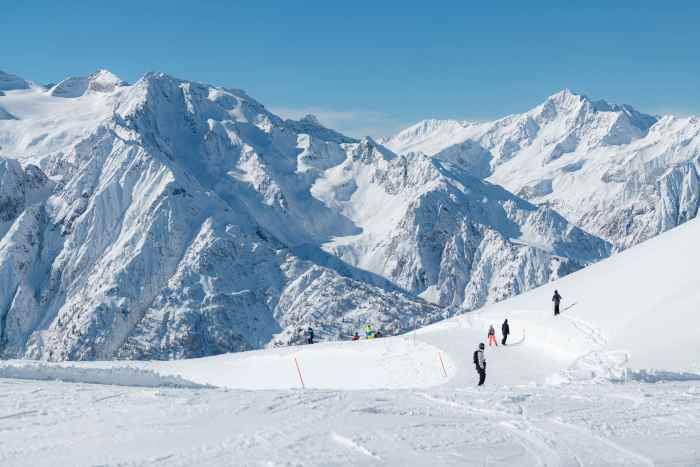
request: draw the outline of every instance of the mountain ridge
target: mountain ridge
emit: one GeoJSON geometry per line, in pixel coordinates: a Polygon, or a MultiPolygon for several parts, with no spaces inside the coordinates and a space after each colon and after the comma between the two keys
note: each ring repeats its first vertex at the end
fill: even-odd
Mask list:
{"type": "Polygon", "coordinates": [[[612,104],[564,90],[551,96],[542,104],[524,113],[511,115],[491,122],[472,123],[432,120],[420,122],[384,140],[387,146],[400,153],[419,151],[442,160],[449,160],[466,168],[476,175],[498,184],[538,204],[548,203],[576,225],[615,244],[616,248],[623,249],[652,237],[695,216],[698,206],[695,185],[700,154],[700,127],[696,118],[661,117],[644,114],[627,105],[612,104]]]}

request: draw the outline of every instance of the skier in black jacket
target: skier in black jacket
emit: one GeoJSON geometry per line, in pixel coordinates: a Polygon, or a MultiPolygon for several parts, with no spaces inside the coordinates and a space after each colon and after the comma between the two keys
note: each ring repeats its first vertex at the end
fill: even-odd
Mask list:
{"type": "Polygon", "coordinates": [[[510,332],[508,321],[506,318],[502,325],[502,334],[503,336],[502,341],[502,345],[506,345],[506,341],[508,336],[510,332]]]}
{"type": "Polygon", "coordinates": [[[484,384],[486,375],[486,361],[484,355],[484,351],[485,347],[484,343],[480,343],[478,349],[474,351],[474,362],[476,370],[479,375],[479,381],[478,385],[480,386],[484,384]]]}
{"type": "Polygon", "coordinates": [[[562,297],[558,292],[558,290],[555,290],[552,300],[554,304],[554,315],[556,316],[560,314],[560,302],[562,298],[562,297]]]}

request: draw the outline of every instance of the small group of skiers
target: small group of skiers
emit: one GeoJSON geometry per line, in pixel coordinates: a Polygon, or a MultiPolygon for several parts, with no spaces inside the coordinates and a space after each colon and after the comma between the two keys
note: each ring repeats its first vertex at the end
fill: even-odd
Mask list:
{"type": "MultiPolygon", "coordinates": [[[[485,345],[482,341],[474,352],[473,359],[479,378],[478,386],[480,386],[484,384],[486,376],[486,360],[484,355],[485,345]]],[[[507,339],[510,332],[510,327],[507,319],[505,319],[501,326],[502,336],[501,344],[505,346],[507,343],[507,339]]],[[[487,336],[489,346],[498,346],[495,329],[493,325],[490,325],[487,336]]]]}
{"type": "MultiPolygon", "coordinates": [[[[482,341],[474,352],[473,359],[479,378],[478,386],[480,386],[484,384],[486,376],[486,360],[484,355],[485,345],[482,341]]],[[[563,297],[559,294],[558,290],[555,290],[552,299],[554,306],[554,316],[558,316],[560,313],[560,304],[563,297]]],[[[495,329],[493,325],[490,325],[487,336],[489,346],[498,346],[495,329]]],[[[502,333],[501,345],[506,345],[507,338],[510,333],[510,327],[506,318],[501,327],[502,333]]]]}
{"type": "MultiPolygon", "coordinates": [[[[380,338],[384,336],[381,330],[374,330],[371,324],[368,323],[365,327],[364,332],[366,340],[370,340],[376,338],[380,338]]],[[[360,340],[359,332],[355,332],[351,339],[352,341],[356,341],[360,340]]]]}
{"type": "MultiPolygon", "coordinates": [[[[506,318],[501,327],[502,332],[502,336],[501,344],[506,346],[507,339],[510,332],[510,327],[506,318]]],[[[498,346],[495,329],[493,325],[490,325],[487,337],[490,346],[498,346]]]]}
{"type": "MultiPolygon", "coordinates": [[[[367,324],[364,330],[365,338],[368,340],[384,337],[384,335],[381,329],[375,330],[374,329],[371,324],[367,324]]],[[[305,332],[301,328],[296,332],[299,334],[303,334],[306,344],[314,344],[315,334],[313,328],[309,326],[305,332]]],[[[352,335],[351,340],[354,341],[360,340],[359,332],[356,332],[352,335]]]]}

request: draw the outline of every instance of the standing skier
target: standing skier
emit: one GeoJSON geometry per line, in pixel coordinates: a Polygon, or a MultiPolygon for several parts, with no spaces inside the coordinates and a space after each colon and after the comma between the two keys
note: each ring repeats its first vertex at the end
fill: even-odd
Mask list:
{"type": "Polygon", "coordinates": [[[310,327],[308,327],[307,332],[307,343],[309,344],[313,344],[314,342],[314,332],[312,328],[310,327]]]}
{"type": "Polygon", "coordinates": [[[366,339],[371,340],[369,339],[373,339],[374,335],[374,332],[372,327],[371,324],[368,323],[365,329],[366,339]]]}
{"type": "Polygon", "coordinates": [[[485,347],[484,343],[480,343],[478,349],[474,351],[473,357],[476,370],[479,375],[479,380],[478,387],[484,384],[486,376],[486,361],[484,355],[484,351],[485,347]]]}
{"type": "Polygon", "coordinates": [[[562,299],[562,297],[558,292],[556,289],[552,298],[552,302],[554,303],[554,315],[556,316],[560,314],[560,303],[562,299]]]}
{"type": "Polygon", "coordinates": [[[505,319],[502,325],[502,334],[503,336],[502,341],[502,345],[506,345],[506,341],[508,336],[510,333],[509,324],[507,319],[505,319]]]}
{"type": "Polygon", "coordinates": [[[489,346],[493,346],[491,345],[497,346],[497,342],[495,333],[495,329],[493,325],[490,325],[490,327],[488,333],[488,338],[489,346]]]}

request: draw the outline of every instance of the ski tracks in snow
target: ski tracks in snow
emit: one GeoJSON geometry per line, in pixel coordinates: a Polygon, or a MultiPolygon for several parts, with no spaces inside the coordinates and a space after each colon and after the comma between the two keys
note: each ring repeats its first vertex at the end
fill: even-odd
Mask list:
{"type": "Polygon", "coordinates": [[[583,334],[597,346],[601,347],[607,344],[608,340],[602,330],[583,320],[569,315],[560,315],[560,317],[570,321],[574,327],[583,334]]]}
{"type": "Polygon", "coordinates": [[[476,407],[472,405],[438,397],[421,391],[418,396],[432,403],[443,405],[488,418],[496,426],[500,427],[513,436],[515,442],[533,457],[534,466],[579,466],[599,464],[628,465],[654,465],[652,460],[615,442],[598,435],[584,427],[565,422],[558,418],[532,418],[527,415],[523,406],[519,404],[516,411],[509,411],[476,407]]]}
{"type": "Polygon", "coordinates": [[[350,438],[340,435],[333,431],[330,435],[331,440],[340,445],[351,450],[353,450],[368,457],[382,461],[381,457],[371,451],[354,440],[350,438]]]}

